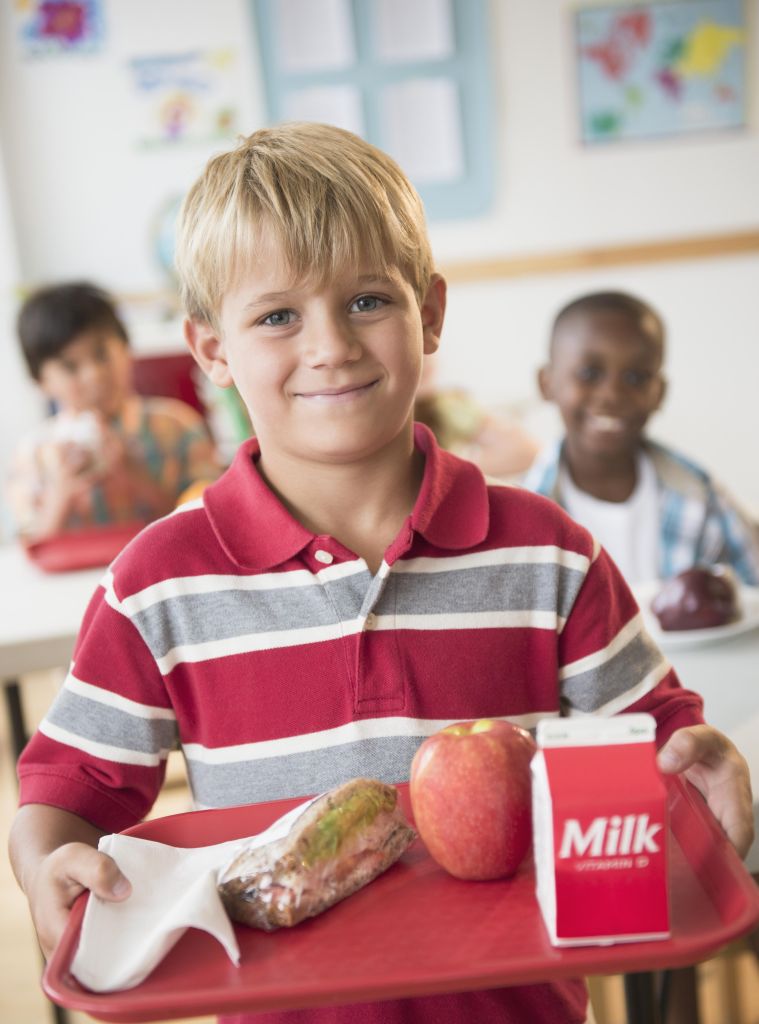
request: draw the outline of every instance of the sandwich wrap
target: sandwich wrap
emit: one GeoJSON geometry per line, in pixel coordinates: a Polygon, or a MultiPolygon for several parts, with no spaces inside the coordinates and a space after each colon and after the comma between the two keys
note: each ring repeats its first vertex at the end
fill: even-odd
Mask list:
{"type": "Polygon", "coordinates": [[[357,778],[318,797],[298,816],[287,835],[264,846],[240,851],[218,875],[218,890],[229,916],[235,921],[269,931],[284,926],[291,926],[320,913],[370,882],[397,861],[416,836],[399,807],[395,787],[372,779],[357,778]]]}

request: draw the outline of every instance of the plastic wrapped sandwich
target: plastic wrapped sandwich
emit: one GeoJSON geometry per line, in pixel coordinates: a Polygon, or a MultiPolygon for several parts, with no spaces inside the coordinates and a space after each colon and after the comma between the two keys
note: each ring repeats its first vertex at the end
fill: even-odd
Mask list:
{"type": "Polygon", "coordinates": [[[284,926],[291,926],[320,913],[370,882],[397,861],[416,836],[399,807],[395,787],[372,779],[357,778],[318,797],[297,817],[287,835],[266,845],[242,850],[218,876],[218,890],[230,917],[239,922],[269,931],[284,926]]]}

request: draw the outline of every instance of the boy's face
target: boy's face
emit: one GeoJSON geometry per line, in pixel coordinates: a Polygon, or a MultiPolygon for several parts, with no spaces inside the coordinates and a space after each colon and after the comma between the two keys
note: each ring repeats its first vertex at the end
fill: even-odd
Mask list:
{"type": "Polygon", "coordinates": [[[61,409],[74,413],[89,411],[108,417],[118,413],[131,389],[131,356],[128,346],[120,336],[106,329],[94,328],[75,336],[55,357],[45,360],[41,365],[39,383],[46,395],[57,403],[61,409]]]}
{"type": "Polygon", "coordinates": [[[648,418],[661,405],[666,385],[661,374],[662,344],[656,326],[637,323],[628,313],[616,310],[600,310],[595,312],[570,314],[558,327],[554,337],[550,362],[541,370],[539,380],[543,397],[557,404],[565,426],[569,453],[602,456],[626,455],[638,448],[648,418]]]}
{"type": "Polygon", "coordinates": [[[421,372],[422,355],[436,350],[445,306],[445,284],[440,277],[434,277],[421,310],[411,285],[396,271],[382,277],[367,267],[346,267],[325,285],[296,280],[276,257],[256,264],[223,299],[218,334],[208,325],[191,321],[186,324],[186,337],[199,363],[214,382],[222,387],[234,383],[245,402],[262,448],[262,465],[272,467],[277,460],[323,463],[355,462],[384,450],[408,428],[409,440],[413,403],[421,372]]]}

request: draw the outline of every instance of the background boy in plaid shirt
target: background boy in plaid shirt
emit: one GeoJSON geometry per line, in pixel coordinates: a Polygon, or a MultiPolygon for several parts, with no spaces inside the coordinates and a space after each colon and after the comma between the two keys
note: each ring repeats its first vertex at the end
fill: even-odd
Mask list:
{"type": "Polygon", "coordinates": [[[623,292],[599,292],[583,296],[567,304],[554,319],[548,363],[540,370],[539,383],[543,397],[557,405],[565,426],[564,438],[541,455],[525,477],[525,486],[556,501],[596,537],[614,559],[630,585],[669,577],[698,564],[729,564],[746,584],[759,585],[759,529],[703,468],[677,453],[648,439],[645,432],[649,418],[661,405],[667,388],[662,373],[666,329],[659,315],[644,301],[623,292]]]}

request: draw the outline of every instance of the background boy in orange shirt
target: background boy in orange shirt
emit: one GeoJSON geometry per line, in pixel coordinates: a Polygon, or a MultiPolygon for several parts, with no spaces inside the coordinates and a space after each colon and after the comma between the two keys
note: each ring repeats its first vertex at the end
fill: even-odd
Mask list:
{"type": "Polygon", "coordinates": [[[175,399],[138,396],[132,385],[132,359],[125,328],[109,295],[86,281],[41,288],[26,300],[18,315],[18,338],[30,373],[56,411],[20,444],[10,471],[7,492],[17,533],[31,541],[98,524],[135,521],[146,523],[170,511],[183,491],[198,479],[214,479],[220,472],[210,435],[201,416],[188,405],[175,399]]]}

